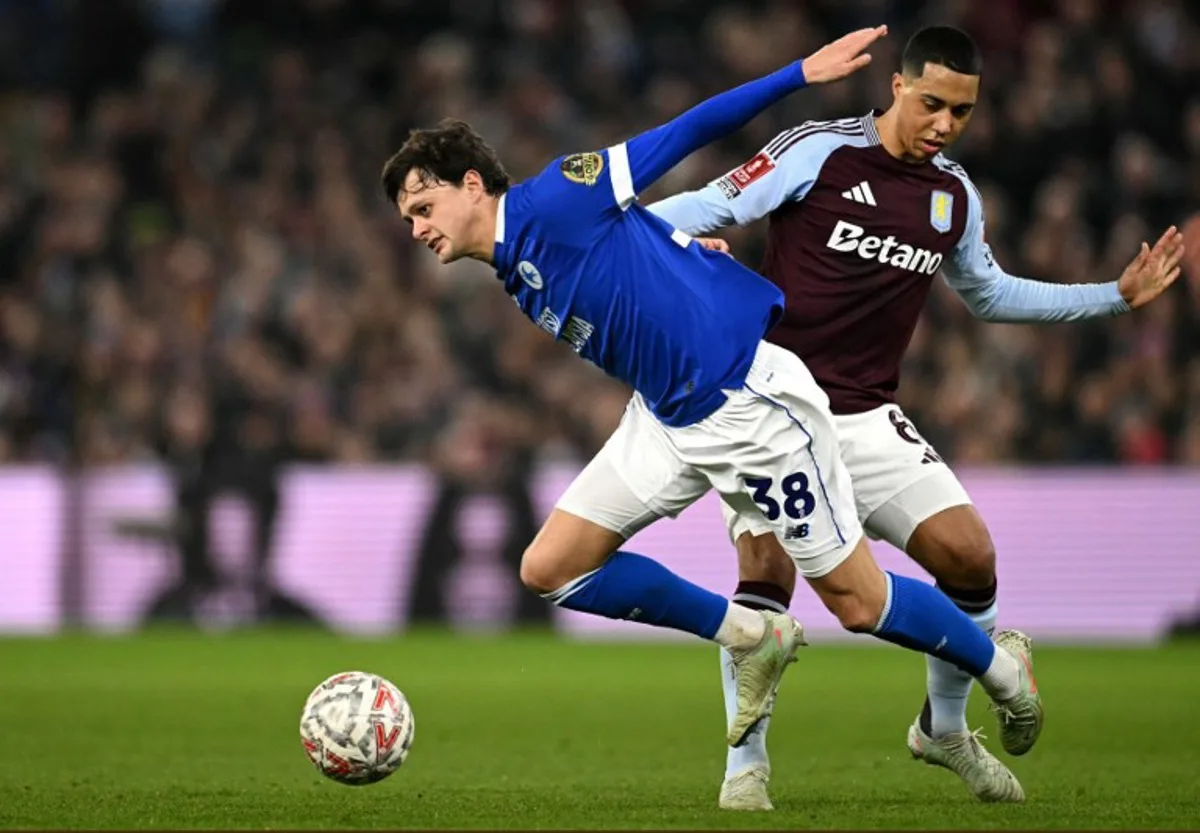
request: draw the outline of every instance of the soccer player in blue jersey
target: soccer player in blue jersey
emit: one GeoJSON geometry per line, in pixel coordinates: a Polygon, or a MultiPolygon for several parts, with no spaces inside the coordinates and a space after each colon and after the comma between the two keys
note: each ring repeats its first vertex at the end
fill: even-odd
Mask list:
{"type": "Polygon", "coordinates": [[[998,645],[934,586],[879,570],[864,539],[827,398],[798,356],[762,340],[783,311],[783,296],[774,285],[726,255],[713,253],[636,203],[636,196],[691,152],[739,128],[773,102],[807,85],[838,80],[870,62],[865,50],[887,30],[885,26],[853,32],[794,64],[704,102],[666,124],[602,151],[562,156],[526,182],[513,185],[492,150],[462,121],[413,132],[384,168],[381,184],[416,239],[429,247],[444,264],[467,256],[493,265],[504,290],[532,321],[635,390],[619,428],[568,489],[522,558],[523,584],[564,608],[687,631],[727,648],[736,680],[737,706],[727,725],[727,743],[737,747],[771,710],[779,680],[804,639],[801,626],[784,612],[753,611],[677,577],[652,559],[621,549],[630,536],[663,516],[673,517],[713,487],[733,512],[771,530],[823,599],[836,598],[845,627],[945,659],[979,680],[982,688],[1034,738],[1041,728],[1041,701],[1031,675],[1018,657],[998,645]]]}

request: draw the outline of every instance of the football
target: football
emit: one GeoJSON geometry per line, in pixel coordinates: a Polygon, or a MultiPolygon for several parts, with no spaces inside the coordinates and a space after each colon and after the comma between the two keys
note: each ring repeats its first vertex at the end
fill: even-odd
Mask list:
{"type": "Polygon", "coordinates": [[[415,724],[413,713],[405,695],[391,682],[377,675],[351,670],[331,676],[313,689],[304,706],[300,723],[300,735],[306,755],[322,774],[337,782],[350,785],[363,785],[378,782],[394,772],[404,763],[414,738],[415,724]]]}

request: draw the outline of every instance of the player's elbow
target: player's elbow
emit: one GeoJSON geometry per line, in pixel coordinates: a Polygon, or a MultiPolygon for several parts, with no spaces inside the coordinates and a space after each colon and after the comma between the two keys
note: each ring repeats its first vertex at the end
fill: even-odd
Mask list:
{"type": "Polygon", "coordinates": [[[1010,278],[1002,278],[978,283],[966,289],[959,289],[960,295],[973,315],[981,320],[993,323],[1005,323],[1023,320],[1019,314],[1014,317],[1014,312],[1022,307],[1018,290],[1010,278]]]}
{"type": "Polygon", "coordinates": [[[991,303],[984,303],[971,308],[973,315],[980,320],[992,323],[998,323],[1005,320],[998,305],[991,303]]]}

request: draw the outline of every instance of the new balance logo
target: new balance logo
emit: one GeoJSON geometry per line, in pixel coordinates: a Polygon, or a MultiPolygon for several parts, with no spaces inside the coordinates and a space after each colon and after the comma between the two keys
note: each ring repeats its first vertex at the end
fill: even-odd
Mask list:
{"type": "Polygon", "coordinates": [[[809,524],[805,523],[786,527],[784,536],[785,540],[802,540],[809,537],[810,529],[809,524]]]}
{"type": "Polygon", "coordinates": [[[870,186],[867,181],[863,181],[847,191],[842,192],[841,196],[857,203],[873,206],[878,206],[870,186]]]}

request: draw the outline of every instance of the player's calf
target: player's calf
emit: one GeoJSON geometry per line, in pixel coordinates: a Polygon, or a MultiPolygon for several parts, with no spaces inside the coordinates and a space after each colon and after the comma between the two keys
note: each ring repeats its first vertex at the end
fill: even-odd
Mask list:
{"type": "MultiPolygon", "coordinates": [[[[905,551],[935,578],[938,589],[987,634],[993,634],[997,617],[996,553],[990,534],[977,510],[968,503],[942,510],[922,520],[907,538],[905,551]]],[[[974,680],[971,675],[949,662],[930,655],[927,659],[927,694],[919,716],[919,727],[929,736],[936,738],[967,731],[966,707],[974,680]]],[[[938,478],[933,478],[921,487],[937,494],[961,488],[948,472],[939,490],[938,478]]]]}
{"type": "Polygon", "coordinates": [[[1004,701],[1022,688],[1022,670],[1019,662],[1011,653],[996,646],[984,631],[937,589],[921,581],[881,571],[875,563],[865,542],[860,540],[850,555],[826,575],[807,577],[810,584],[830,609],[847,625],[860,628],[870,611],[879,611],[871,633],[884,640],[946,660],[975,677],[994,700],[1004,701]],[[882,575],[884,603],[879,603],[879,583],[882,575]]]}
{"type": "Polygon", "coordinates": [[[622,535],[571,513],[556,508],[523,557],[520,573],[524,584],[557,606],[614,619],[627,619],[689,632],[745,655],[760,648],[768,634],[768,622],[762,613],[737,605],[678,576],[654,560],[635,553],[614,550],[624,540],[622,535]]]}
{"type": "Polygon", "coordinates": [[[869,633],[874,631],[881,620],[888,601],[888,586],[886,574],[879,568],[870,554],[865,539],[860,539],[849,556],[826,575],[808,579],[828,610],[836,616],[842,627],[849,631],[859,633],[869,633]]]}

